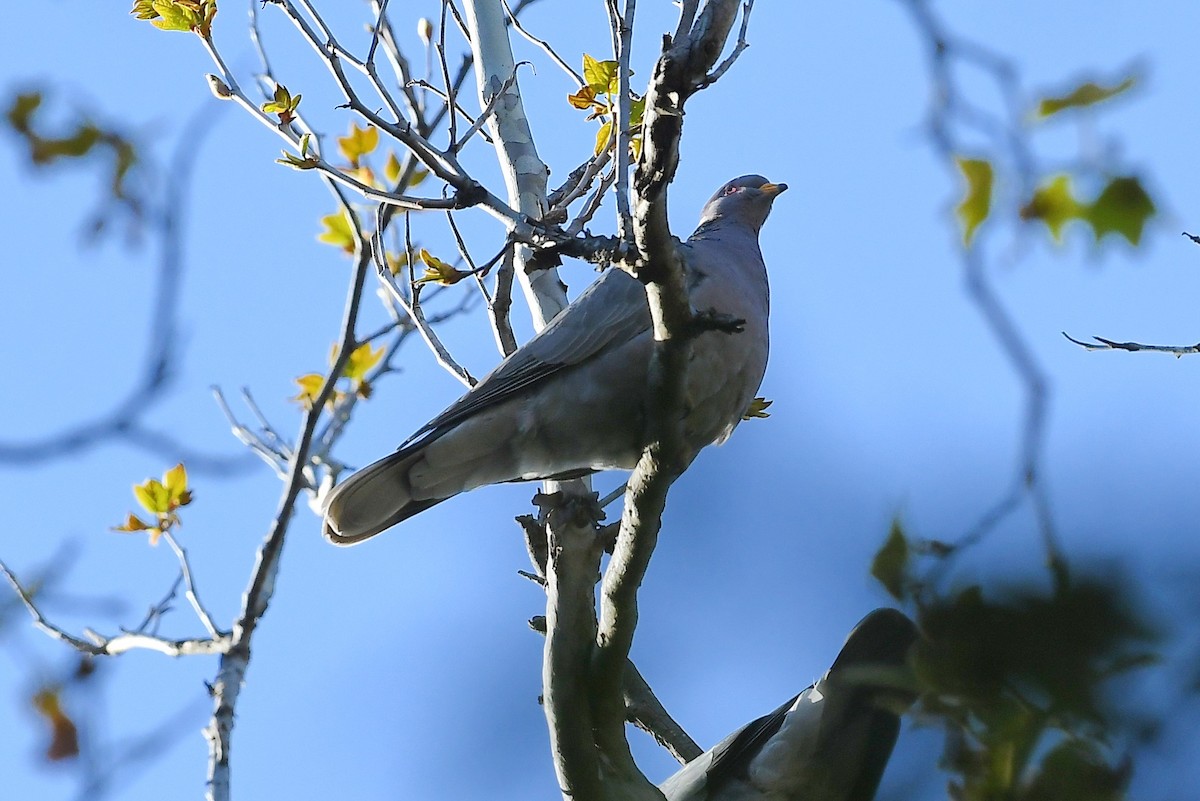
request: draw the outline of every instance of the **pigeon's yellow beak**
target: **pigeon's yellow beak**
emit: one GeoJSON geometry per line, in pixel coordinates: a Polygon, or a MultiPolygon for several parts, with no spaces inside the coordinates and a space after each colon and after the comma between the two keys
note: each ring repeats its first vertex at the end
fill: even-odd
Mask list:
{"type": "Polygon", "coordinates": [[[787,183],[768,183],[761,186],[760,190],[772,198],[774,198],[788,189],[787,183]]]}

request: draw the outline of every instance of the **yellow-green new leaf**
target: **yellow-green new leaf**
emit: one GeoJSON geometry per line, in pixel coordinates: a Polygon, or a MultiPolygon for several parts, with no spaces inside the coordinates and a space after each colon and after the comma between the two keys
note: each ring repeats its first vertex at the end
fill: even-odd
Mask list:
{"type": "Polygon", "coordinates": [[[394,276],[398,276],[402,269],[408,265],[408,256],[407,252],[400,252],[398,253],[389,251],[385,253],[385,260],[390,273],[394,276]]]}
{"type": "Polygon", "coordinates": [[[343,210],[332,214],[322,217],[321,222],[325,229],[317,237],[318,241],[335,246],[350,254],[354,253],[357,239],[347,213],[343,210]]]}
{"type": "Polygon", "coordinates": [[[301,171],[313,169],[318,166],[319,161],[315,156],[311,156],[302,158],[293,154],[288,151],[282,151],[283,158],[276,159],[275,162],[301,171]]]}
{"type": "Polygon", "coordinates": [[[285,85],[277,84],[273,95],[273,99],[262,104],[260,109],[265,113],[278,115],[280,123],[284,125],[289,123],[295,118],[294,114],[302,98],[302,94],[291,95],[285,85]]]}
{"type": "Polygon", "coordinates": [[[384,174],[389,183],[394,184],[400,177],[402,166],[394,151],[389,151],[384,166],[384,174]]]}
{"type": "Polygon", "coordinates": [[[407,184],[407,188],[412,188],[418,186],[427,179],[430,174],[429,169],[417,168],[413,173],[407,184]]]}
{"type": "Polygon", "coordinates": [[[472,273],[459,270],[429,253],[425,248],[421,248],[418,254],[420,259],[427,266],[424,273],[414,284],[437,283],[444,285],[453,285],[472,273]]]}
{"type": "Polygon", "coordinates": [[[294,381],[300,388],[300,392],[289,400],[299,403],[306,409],[311,409],[325,382],[325,376],[315,373],[311,373],[297,377],[294,381]]]}
{"type": "Polygon", "coordinates": [[[587,54],[583,55],[583,69],[584,79],[588,87],[592,89],[595,94],[613,94],[617,92],[618,61],[612,60],[598,61],[587,54]]]}
{"type": "Polygon", "coordinates": [[[135,0],[133,7],[130,13],[140,20],[152,20],[161,17],[158,11],[153,8],[153,0],[135,0]]]}
{"type": "Polygon", "coordinates": [[[612,121],[606,121],[601,126],[597,133],[595,145],[594,154],[598,155],[608,148],[613,128],[612,121]]]}
{"type": "Polygon", "coordinates": [[[364,379],[367,372],[381,360],[386,349],[382,346],[374,350],[369,342],[364,342],[352,351],[343,370],[343,376],[359,383],[364,379]]]}
{"type": "Polygon", "coordinates": [[[1096,241],[1111,233],[1115,233],[1124,237],[1134,246],[1139,244],[1146,221],[1156,213],[1155,205],[1136,177],[1118,177],[1109,182],[1095,201],[1086,208],[1082,216],[1093,228],[1096,241]]]}
{"type": "Polygon", "coordinates": [[[631,101],[630,108],[630,127],[635,128],[640,127],[643,121],[646,102],[646,98],[634,96],[631,101]]]}
{"type": "Polygon", "coordinates": [[[167,515],[170,511],[170,497],[166,488],[158,479],[150,478],[141,484],[133,486],[133,492],[140,505],[149,512],[156,515],[167,515]]]}
{"type": "Polygon", "coordinates": [[[966,246],[970,246],[976,231],[989,215],[993,183],[993,169],[991,163],[985,160],[956,157],[956,163],[967,184],[963,199],[956,208],[956,213],[963,228],[963,241],[966,246]]]}
{"type": "Polygon", "coordinates": [[[1086,208],[1073,195],[1071,186],[1070,175],[1060,174],[1036,190],[1033,197],[1020,211],[1021,218],[1027,220],[1042,220],[1048,227],[1056,243],[1061,243],[1063,230],[1067,222],[1073,219],[1079,219],[1086,208]]]}
{"type": "Polygon", "coordinates": [[[149,21],[161,30],[172,31],[194,31],[207,39],[211,33],[211,23],[217,12],[216,0],[136,0],[130,13],[139,19],[149,21]]]}
{"type": "Polygon", "coordinates": [[[894,520],[890,528],[889,534],[885,542],[873,558],[871,569],[872,576],[878,580],[891,595],[898,600],[903,600],[910,557],[910,547],[899,520],[894,520]]]}
{"type": "Polygon", "coordinates": [[[1066,109],[1090,106],[1110,99],[1126,91],[1135,85],[1136,80],[1133,76],[1129,76],[1119,83],[1112,86],[1102,86],[1090,81],[1080,85],[1067,94],[1056,97],[1043,98],[1039,103],[1037,111],[1037,116],[1043,119],[1066,109]]]}
{"type": "Polygon", "coordinates": [[[356,123],[351,123],[351,133],[345,137],[337,137],[340,152],[355,166],[359,165],[361,158],[375,150],[379,142],[379,131],[374,125],[368,125],[364,128],[359,128],[356,123]]]}
{"type": "Polygon", "coordinates": [[[173,510],[189,504],[192,499],[192,494],[188,488],[188,477],[184,464],[180,463],[164,473],[162,484],[167,488],[170,509],[173,510]]]}

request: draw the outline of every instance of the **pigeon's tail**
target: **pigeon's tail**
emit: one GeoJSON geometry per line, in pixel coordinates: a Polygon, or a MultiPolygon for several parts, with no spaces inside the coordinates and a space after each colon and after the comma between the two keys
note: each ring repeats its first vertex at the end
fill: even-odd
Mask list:
{"type": "Polygon", "coordinates": [[[453,490],[442,497],[426,498],[414,498],[410,472],[414,465],[425,457],[423,450],[406,448],[392,454],[355,473],[333,490],[325,506],[324,537],[335,545],[348,546],[366,540],[394,525],[455,495],[453,490]]]}

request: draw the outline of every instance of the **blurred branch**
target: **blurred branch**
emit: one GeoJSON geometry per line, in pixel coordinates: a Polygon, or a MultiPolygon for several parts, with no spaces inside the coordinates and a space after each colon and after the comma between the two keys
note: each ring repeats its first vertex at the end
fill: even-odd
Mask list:
{"type": "Polygon", "coordinates": [[[150,326],[146,336],[147,348],[137,381],[112,410],[62,431],[29,440],[0,442],[0,464],[33,465],[76,455],[107,442],[121,442],[188,463],[194,470],[233,473],[251,465],[242,454],[227,456],[198,451],[168,433],[150,429],[144,421],[154,407],[163,401],[172,385],[182,358],[178,342],[180,293],[186,262],[182,244],[186,235],[186,223],[190,218],[190,189],[196,166],[203,162],[197,155],[220,117],[206,101],[182,126],[187,133],[176,146],[167,169],[163,196],[149,216],[159,237],[161,250],[156,266],[156,282],[148,318],[150,326]]]}
{"type": "MultiPolygon", "coordinates": [[[[959,126],[971,127],[990,137],[997,148],[1008,154],[1025,189],[1030,189],[1035,179],[1033,160],[1024,139],[1016,70],[1009,60],[978,44],[950,36],[926,0],[901,0],[902,5],[908,10],[925,45],[933,87],[928,123],[929,140],[946,165],[954,165],[956,156],[973,149],[960,135],[959,126]],[[1006,118],[999,118],[970,104],[952,75],[955,61],[973,62],[996,85],[1005,101],[1006,118]]],[[[1058,581],[1065,581],[1067,567],[1057,536],[1040,470],[1048,404],[1049,380],[1010,314],[991,286],[980,241],[963,245],[960,252],[969,298],[976,306],[1024,388],[1025,404],[1017,472],[1010,489],[984,514],[978,524],[957,544],[962,547],[978,541],[1016,508],[1021,498],[1029,497],[1041,534],[1047,563],[1058,581]]]]}

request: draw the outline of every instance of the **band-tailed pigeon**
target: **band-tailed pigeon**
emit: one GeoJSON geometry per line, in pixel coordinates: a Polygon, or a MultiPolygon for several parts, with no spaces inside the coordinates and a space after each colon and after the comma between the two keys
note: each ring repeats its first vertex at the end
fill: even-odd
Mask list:
{"type": "MultiPolygon", "coordinates": [[[[522,480],[575,477],[597,470],[634,468],[643,446],[646,395],[653,340],[649,309],[643,285],[622,270],[610,269],[543,329],[446,410],[417,431],[399,450],[354,474],[332,491],[325,507],[325,537],[339,545],[355,544],[458,493],[489,484],[522,480]]],[[[751,174],[727,182],[705,205],[698,228],[680,248],[693,309],[711,309],[746,321],[742,333],[703,332],[695,339],[688,368],[685,431],[689,462],[703,446],[726,439],[748,409],[764,375],[768,349],[768,283],[757,237],[776,196],[788,187],[751,174]]]]}
{"type": "Polygon", "coordinates": [[[916,627],[905,615],[894,609],[878,609],[866,616],[852,631],[829,671],[816,683],[768,715],[751,722],[681,768],[659,787],[668,801],[872,801],[898,735],[900,713],[915,700],[911,692],[905,689],[900,670],[905,664],[907,652],[918,637],[916,627]]]}

